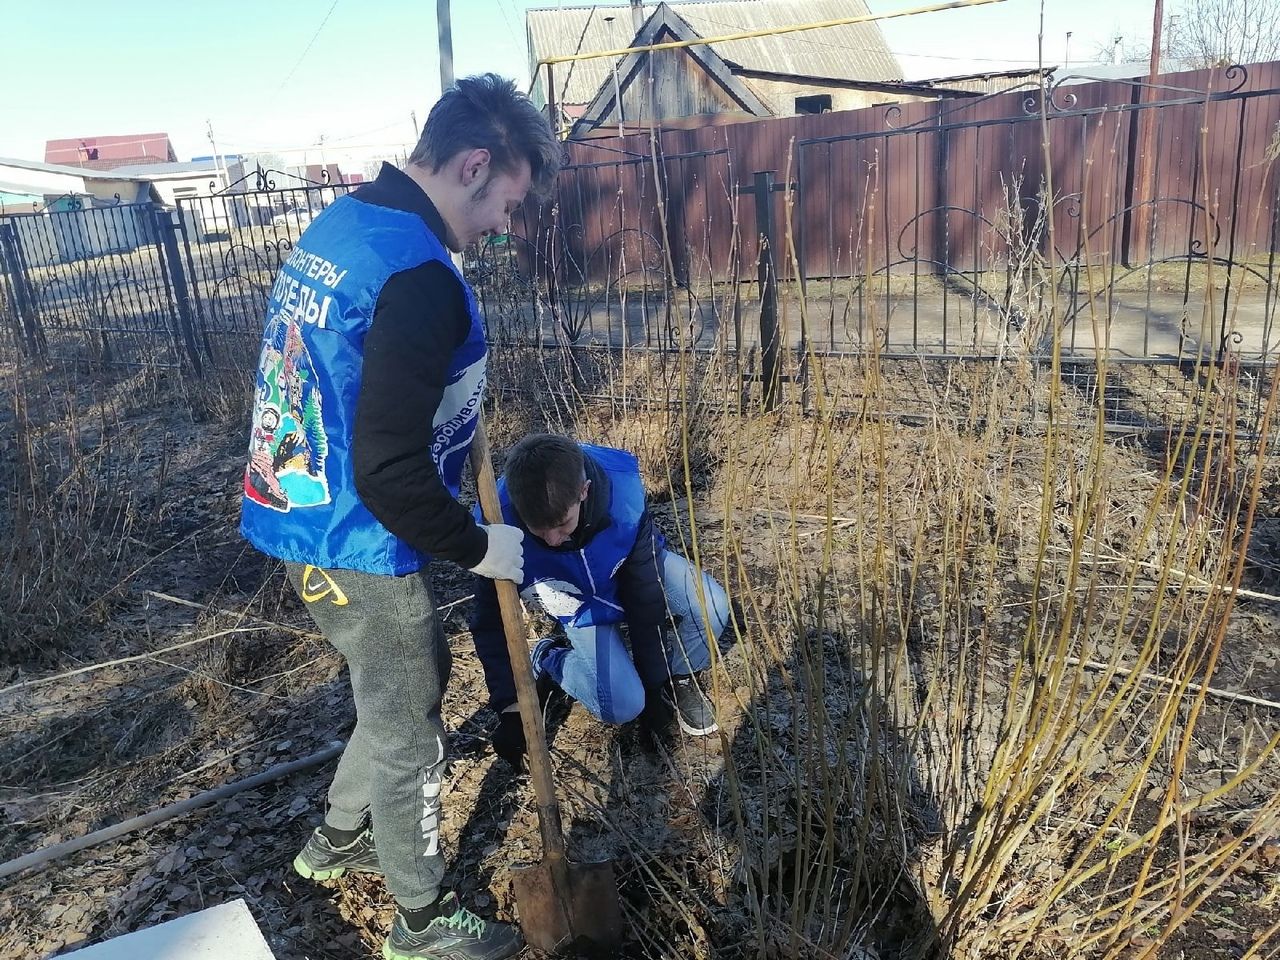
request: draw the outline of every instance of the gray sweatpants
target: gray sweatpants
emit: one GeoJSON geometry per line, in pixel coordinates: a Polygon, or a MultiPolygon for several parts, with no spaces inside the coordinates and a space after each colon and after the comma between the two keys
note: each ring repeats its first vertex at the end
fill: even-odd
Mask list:
{"type": "Polygon", "coordinates": [[[426,569],[403,577],[380,576],[347,570],[328,570],[288,563],[287,576],[325,637],[347,659],[357,719],[330,786],[325,820],[332,828],[357,830],[368,817],[372,821],[380,864],[389,890],[402,908],[417,909],[436,901],[444,869],[439,836],[441,783],[447,755],[447,736],[440,714],[441,699],[450,675],[451,658],[426,569]]]}

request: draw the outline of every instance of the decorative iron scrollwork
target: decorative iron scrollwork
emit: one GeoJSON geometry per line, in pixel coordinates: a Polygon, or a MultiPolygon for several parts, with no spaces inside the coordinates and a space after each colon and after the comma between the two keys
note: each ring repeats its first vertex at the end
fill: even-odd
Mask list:
{"type": "Polygon", "coordinates": [[[119,362],[122,342],[129,356],[145,345],[144,355],[155,356],[153,344],[167,340],[170,334],[165,290],[155,287],[153,277],[144,282],[136,277],[130,266],[83,260],[63,267],[59,274],[50,278],[37,289],[36,296],[44,332],[82,343],[95,363],[119,362]]]}
{"type": "Polygon", "coordinates": [[[1068,91],[1060,96],[1060,90],[1069,79],[1080,79],[1073,74],[1059,78],[1024,98],[1022,106],[1025,115],[1036,115],[1042,112],[1052,113],[1069,111],[1077,105],[1078,99],[1075,94],[1068,91]]]}
{"type": "Polygon", "coordinates": [[[288,236],[274,238],[264,238],[263,243],[263,251],[269,255],[273,255],[276,263],[276,270],[282,265],[287,253],[293,249],[293,242],[288,236]]]}
{"type": "Polygon", "coordinates": [[[1049,86],[1049,106],[1051,110],[1062,112],[1070,111],[1078,105],[1078,97],[1069,90],[1061,94],[1061,82],[1049,86]]]}
{"type": "Polygon", "coordinates": [[[267,176],[267,172],[259,163],[254,171],[255,185],[255,189],[260,192],[270,191],[276,189],[276,184],[274,180],[267,176]]]}
{"type": "Polygon", "coordinates": [[[1232,85],[1222,92],[1226,94],[1233,94],[1240,91],[1247,84],[1249,77],[1249,73],[1246,66],[1239,64],[1233,64],[1226,67],[1224,71],[1224,77],[1232,85]]]}

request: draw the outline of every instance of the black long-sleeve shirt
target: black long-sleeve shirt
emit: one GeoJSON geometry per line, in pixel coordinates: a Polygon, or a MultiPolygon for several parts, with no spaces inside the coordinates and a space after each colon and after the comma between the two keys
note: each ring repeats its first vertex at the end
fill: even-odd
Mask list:
{"type": "MultiPolygon", "coordinates": [[[[452,354],[466,340],[471,322],[464,290],[456,274],[442,263],[432,261],[391,276],[382,288],[364,344],[361,387],[357,403],[352,442],[353,469],[357,494],[376,519],[393,534],[423,552],[470,567],[482,561],[488,540],[469,513],[446,489],[431,455],[433,421],[445,390],[452,354]]],[[[353,192],[357,200],[417,214],[442,243],[446,235],[445,223],[427,195],[407,174],[385,163],[376,179],[353,192]]]]}
{"type": "MultiPolygon", "coordinates": [[[[629,631],[634,662],[644,684],[651,688],[667,679],[668,672],[663,633],[667,620],[666,602],[662,582],[659,551],[655,550],[655,535],[651,517],[646,509],[642,516],[634,545],[615,575],[619,599],[629,631]]],[[[492,708],[498,712],[516,701],[514,683],[493,580],[475,577],[475,603],[471,623],[472,636],[484,670],[492,708]]],[[[574,533],[559,547],[548,548],[572,553],[584,549],[593,538],[613,523],[609,513],[611,490],[608,475],[588,454],[584,460],[590,486],[574,533]]],[[[533,536],[522,524],[527,538],[533,536]]]]}

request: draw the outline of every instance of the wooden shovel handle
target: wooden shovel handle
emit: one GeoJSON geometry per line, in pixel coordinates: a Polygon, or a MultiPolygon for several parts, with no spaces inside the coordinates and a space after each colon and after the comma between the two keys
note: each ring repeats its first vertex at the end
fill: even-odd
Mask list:
{"type": "MultiPolygon", "coordinates": [[[[545,858],[562,861],[566,855],[559,807],[555,792],[544,724],[532,671],[525,623],[517,585],[509,580],[494,580],[496,588],[526,743],[528,761],[536,796],[545,858]]],[[[504,523],[495,477],[489,452],[483,415],[479,415],[470,451],[470,457],[483,514],[488,523],[504,523]]]]}

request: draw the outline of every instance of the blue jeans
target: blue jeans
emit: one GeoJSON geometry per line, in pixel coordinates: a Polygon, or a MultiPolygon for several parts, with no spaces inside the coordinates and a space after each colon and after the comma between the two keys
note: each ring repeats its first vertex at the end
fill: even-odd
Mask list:
{"type": "MultiPolygon", "coordinates": [[[[645,704],[645,687],[662,678],[642,677],[623,642],[620,623],[586,627],[566,627],[569,647],[544,645],[537,648],[543,655],[533,664],[536,675],[545,672],[570,696],[582,704],[593,716],[606,723],[621,724],[637,718],[645,704]]],[[[661,558],[663,585],[669,614],[677,625],[673,639],[667,631],[666,665],[670,676],[686,675],[706,669],[710,663],[709,644],[719,637],[730,620],[729,600],[722,586],[679,554],[664,550],[661,558]]]]}

